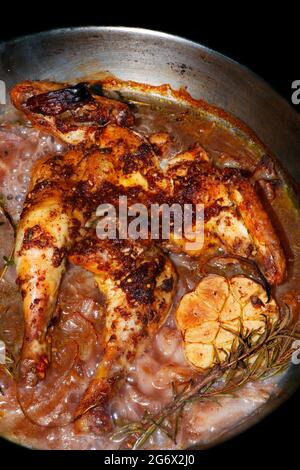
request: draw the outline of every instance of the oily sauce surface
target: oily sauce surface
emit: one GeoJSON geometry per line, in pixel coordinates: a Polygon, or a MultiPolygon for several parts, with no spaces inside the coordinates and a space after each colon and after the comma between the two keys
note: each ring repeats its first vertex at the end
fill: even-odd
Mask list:
{"type": "MultiPolygon", "coordinates": [[[[96,368],[102,353],[102,335],[105,311],[102,297],[95,285],[91,274],[78,267],[69,265],[61,286],[56,314],[51,326],[52,346],[52,363],[45,380],[37,386],[34,392],[30,389],[17,390],[13,377],[17,368],[23,333],[21,298],[15,283],[14,266],[9,267],[5,277],[0,282],[0,339],[6,343],[9,361],[6,369],[0,367],[0,434],[21,444],[42,449],[113,449],[123,448],[123,441],[113,440],[108,435],[76,434],[72,420],[74,411],[96,368]]],[[[166,322],[152,339],[141,345],[127,377],[121,384],[110,404],[110,412],[116,424],[122,424],[127,420],[139,422],[146,410],[155,414],[172,399],[172,381],[184,382],[193,372],[184,357],[181,336],[175,325],[174,312],[182,295],[192,289],[200,278],[197,268],[197,262],[182,255],[172,255],[179,277],[177,292],[173,308],[166,322]]],[[[136,113],[136,129],[146,135],[155,132],[170,132],[173,137],[173,142],[164,158],[168,159],[196,142],[200,143],[209,151],[217,165],[241,165],[254,168],[263,154],[250,140],[246,142],[229,129],[221,126],[218,122],[198,115],[188,108],[169,104],[162,107],[137,105],[136,113]]],[[[182,448],[196,443],[205,444],[211,442],[256,410],[277,390],[277,377],[267,381],[247,385],[238,391],[235,397],[223,397],[217,402],[194,402],[186,407],[176,445],[163,433],[158,430],[147,443],[148,448],[182,448]]],[[[63,152],[64,145],[32,128],[9,110],[2,118],[0,129],[0,190],[6,207],[14,219],[18,220],[30,178],[30,172],[33,162],[47,154],[63,152]]],[[[293,204],[286,184],[282,181],[277,185],[272,202],[265,200],[268,210],[284,242],[288,258],[288,279],[273,292],[279,303],[288,301],[298,314],[299,302],[300,252],[298,242],[300,238],[300,223],[298,211],[293,204]]],[[[3,257],[8,257],[13,243],[13,232],[4,217],[0,216],[3,223],[0,227],[0,264],[4,262],[3,257]]]]}

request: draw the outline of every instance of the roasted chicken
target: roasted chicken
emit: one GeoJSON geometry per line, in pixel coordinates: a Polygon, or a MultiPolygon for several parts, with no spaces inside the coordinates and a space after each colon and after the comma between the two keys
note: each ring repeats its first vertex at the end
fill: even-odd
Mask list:
{"type": "MultiPolygon", "coordinates": [[[[163,156],[172,138],[166,133],[154,134],[147,139],[132,129],[134,117],[128,106],[103,95],[101,84],[95,82],[72,85],[47,82],[24,82],[15,86],[11,93],[12,103],[31,121],[32,125],[59,138],[68,145],[67,152],[39,161],[32,171],[31,182],[17,231],[15,255],[18,280],[23,298],[25,331],[20,368],[20,380],[32,385],[45,376],[51,345],[47,336],[47,328],[55,309],[58,290],[67,259],[94,273],[96,282],[106,298],[106,325],[104,333],[104,352],[97,371],[78,408],[76,415],[80,420],[79,429],[102,427],[107,424],[105,407],[119,379],[124,376],[141,340],[157,331],[171,308],[176,287],[176,272],[168,256],[169,251],[184,252],[200,260],[216,253],[233,255],[254,260],[270,284],[281,283],[285,272],[285,258],[276,233],[251,183],[237,170],[216,168],[205,150],[197,144],[191,149],[172,158],[164,171],[160,166],[158,156],[163,156]],[[116,208],[116,216],[119,221],[119,200],[125,197],[128,204],[143,203],[149,211],[151,204],[204,204],[204,246],[187,250],[185,237],[152,240],[150,236],[135,240],[121,237],[118,230],[114,239],[101,239],[96,233],[97,209],[100,204],[109,204],[116,208]]],[[[267,303],[263,288],[252,280],[238,277],[228,280],[218,275],[208,275],[200,283],[195,292],[188,294],[182,299],[177,312],[177,322],[184,336],[187,359],[200,369],[207,369],[216,362],[216,354],[222,359],[234,345],[234,335],[225,329],[226,325],[235,332],[245,328],[263,327],[261,317],[263,313],[276,317],[276,304],[272,301],[267,303]]]]}

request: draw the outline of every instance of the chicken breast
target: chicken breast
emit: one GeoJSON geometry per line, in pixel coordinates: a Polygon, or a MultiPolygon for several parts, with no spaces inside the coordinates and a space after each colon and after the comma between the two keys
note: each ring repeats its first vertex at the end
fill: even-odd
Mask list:
{"type": "Polygon", "coordinates": [[[268,301],[267,294],[262,285],[248,278],[241,276],[237,276],[230,279],[214,274],[209,274],[202,279],[195,290],[182,298],[176,313],[177,324],[182,333],[186,358],[193,366],[203,371],[207,370],[217,364],[224,362],[239,344],[238,336],[244,337],[254,331],[256,339],[263,334],[266,328],[266,321],[269,325],[275,323],[279,317],[279,310],[274,298],[268,301]]]}

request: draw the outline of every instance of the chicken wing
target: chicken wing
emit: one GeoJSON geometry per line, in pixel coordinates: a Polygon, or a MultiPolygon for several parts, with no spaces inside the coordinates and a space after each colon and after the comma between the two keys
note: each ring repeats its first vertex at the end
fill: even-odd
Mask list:
{"type": "MultiPolygon", "coordinates": [[[[16,86],[11,93],[13,103],[27,115],[35,126],[42,128],[70,143],[77,145],[62,155],[56,155],[39,162],[33,169],[31,183],[17,230],[15,253],[16,270],[23,299],[25,330],[20,367],[20,379],[32,385],[45,376],[45,371],[49,361],[49,346],[46,339],[47,328],[55,307],[58,290],[65,263],[65,255],[74,240],[79,229],[84,223],[93,209],[93,204],[78,206],[74,195],[78,194],[78,184],[85,178],[87,162],[91,171],[94,154],[91,149],[96,131],[99,127],[99,117],[102,111],[105,115],[105,123],[110,119],[116,121],[123,120],[132,123],[131,114],[126,106],[101,97],[92,98],[85,84],[62,89],[60,84],[32,82],[26,82],[16,86]],[[58,119],[67,113],[72,113],[64,117],[65,128],[60,127],[58,119]],[[77,146],[84,139],[85,145],[77,146]]],[[[101,181],[106,178],[101,165],[101,181]]],[[[101,161],[103,154],[100,150],[96,156],[101,161]]]]}
{"type": "MultiPolygon", "coordinates": [[[[196,145],[193,149],[178,155],[170,160],[167,174],[171,181],[172,194],[171,201],[183,204],[204,204],[204,244],[200,248],[188,250],[188,254],[195,256],[217,254],[233,254],[255,260],[266,278],[272,284],[282,283],[285,273],[285,257],[280,242],[268,216],[265,211],[252,185],[238,170],[226,168],[220,169],[213,166],[208,155],[202,147],[196,145]]],[[[183,239],[176,240],[173,238],[165,245],[172,250],[186,251],[183,239]]]]}
{"type": "Polygon", "coordinates": [[[101,89],[96,83],[81,83],[73,85],[51,82],[24,81],[18,84],[11,90],[11,99],[14,106],[25,114],[34,126],[59,138],[72,145],[83,143],[93,142],[98,129],[110,122],[114,122],[121,126],[132,126],[134,122],[134,117],[127,105],[115,100],[112,100],[98,94],[101,89]]]}

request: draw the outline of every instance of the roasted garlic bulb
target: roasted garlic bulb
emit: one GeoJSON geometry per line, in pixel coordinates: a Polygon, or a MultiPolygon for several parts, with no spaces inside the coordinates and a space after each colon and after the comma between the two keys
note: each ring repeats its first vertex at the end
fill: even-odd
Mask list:
{"type": "Polygon", "coordinates": [[[214,274],[209,274],[202,279],[195,290],[187,294],[182,298],[176,313],[176,319],[183,336],[186,359],[194,366],[203,371],[225,361],[229,355],[238,345],[240,337],[245,337],[250,333],[254,339],[265,332],[267,323],[273,324],[278,320],[279,314],[278,307],[274,299],[267,300],[267,294],[262,285],[244,276],[237,276],[230,279],[214,274]]]}

